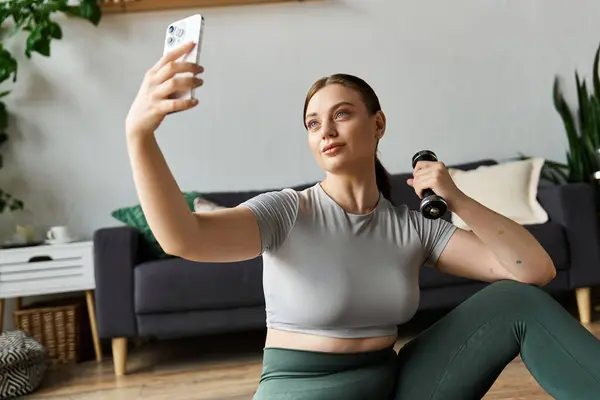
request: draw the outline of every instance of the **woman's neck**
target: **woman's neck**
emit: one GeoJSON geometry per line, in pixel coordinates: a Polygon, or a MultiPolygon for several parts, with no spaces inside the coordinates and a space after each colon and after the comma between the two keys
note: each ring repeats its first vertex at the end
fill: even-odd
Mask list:
{"type": "Polygon", "coordinates": [[[380,197],[380,192],[377,186],[375,173],[374,170],[369,173],[362,176],[351,175],[351,176],[328,173],[327,177],[321,182],[321,186],[326,193],[347,212],[354,214],[366,214],[371,212],[377,207],[380,197]]]}

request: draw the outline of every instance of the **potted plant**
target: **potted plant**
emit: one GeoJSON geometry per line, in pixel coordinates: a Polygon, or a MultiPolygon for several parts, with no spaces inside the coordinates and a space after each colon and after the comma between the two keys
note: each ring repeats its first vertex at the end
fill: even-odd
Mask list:
{"type": "Polygon", "coordinates": [[[556,184],[560,184],[576,182],[586,182],[598,188],[598,177],[596,173],[600,170],[600,74],[599,70],[600,52],[600,46],[596,52],[593,64],[592,86],[589,90],[586,81],[581,79],[579,73],[575,71],[575,80],[577,91],[577,109],[573,112],[566,101],[560,88],[559,77],[555,78],[553,89],[553,99],[555,108],[562,120],[568,140],[568,149],[566,153],[566,164],[553,161],[547,161],[543,171],[543,177],[556,184]]]}
{"type": "MultiPolygon", "coordinates": [[[[95,25],[99,24],[101,17],[101,10],[98,0],[80,0],[78,5],[72,5],[71,0],[5,0],[0,3],[0,84],[16,83],[18,75],[18,60],[5,48],[4,43],[18,33],[26,32],[25,56],[30,59],[35,52],[46,57],[50,57],[51,51],[51,40],[61,40],[63,36],[61,26],[52,17],[58,13],[62,13],[68,16],[85,19],[95,25]]],[[[11,93],[5,89],[0,92],[0,151],[9,138],[9,111],[2,99],[11,93]]],[[[4,189],[0,178],[0,216],[3,212],[20,210],[24,208],[24,202],[4,189]]],[[[0,152],[0,170],[2,169],[4,160],[0,152]]]]}

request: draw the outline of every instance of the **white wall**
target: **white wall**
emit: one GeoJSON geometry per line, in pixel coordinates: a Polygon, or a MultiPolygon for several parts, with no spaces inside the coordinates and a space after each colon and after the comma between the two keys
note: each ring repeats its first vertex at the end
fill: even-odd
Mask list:
{"type": "MultiPolygon", "coordinates": [[[[325,0],[318,2],[204,9],[207,23],[202,58],[206,71],[200,106],[193,111],[169,117],[159,132],[159,141],[182,189],[202,191],[276,187],[318,179],[322,176],[308,150],[300,116],[305,93],[315,79],[338,71],[361,75],[374,86],[387,113],[389,128],[380,146],[384,164],[393,172],[409,171],[411,155],[423,147],[432,148],[448,164],[486,157],[507,158],[521,152],[562,160],[566,147],[562,124],[552,106],[552,84],[555,74],[562,74],[572,92],[574,68],[590,77],[593,56],[600,39],[600,3],[596,0],[561,1],[557,0],[502,1],[496,0],[411,1],[403,0],[325,0]]],[[[23,198],[31,211],[24,218],[43,229],[50,224],[67,224],[82,238],[90,238],[94,229],[117,223],[108,214],[117,207],[137,203],[124,142],[124,119],[144,73],[161,55],[164,30],[168,23],[199,10],[105,16],[98,29],[87,22],[62,20],[65,40],[53,43],[51,59],[37,56],[20,64],[20,76],[8,103],[15,116],[11,126],[12,140],[0,184],[23,198]]],[[[0,218],[0,231],[13,229],[12,220],[6,215],[0,218]]],[[[13,42],[11,49],[22,49],[22,44],[13,42]]]]}

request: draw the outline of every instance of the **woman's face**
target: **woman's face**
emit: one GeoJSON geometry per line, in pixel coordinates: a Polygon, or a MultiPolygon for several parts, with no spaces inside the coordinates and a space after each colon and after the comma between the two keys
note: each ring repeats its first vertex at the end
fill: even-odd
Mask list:
{"type": "Polygon", "coordinates": [[[314,156],[320,167],[326,171],[336,173],[351,173],[355,171],[365,171],[365,168],[374,166],[374,160],[377,144],[385,132],[385,115],[381,112],[370,116],[359,93],[352,89],[339,84],[330,84],[317,92],[309,102],[305,118],[305,123],[307,128],[309,145],[314,156]]]}

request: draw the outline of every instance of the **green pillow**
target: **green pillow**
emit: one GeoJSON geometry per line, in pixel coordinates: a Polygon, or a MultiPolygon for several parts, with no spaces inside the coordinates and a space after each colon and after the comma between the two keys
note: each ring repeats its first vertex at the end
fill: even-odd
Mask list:
{"type": "MultiPolygon", "coordinates": [[[[164,258],[168,256],[161,247],[150,228],[142,209],[141,205],[128,206],[117,209],[112,212],[111,216],[121,222],[138,230],[149,245],[151,251],[153,256],[159,258],[164,258]]],[[[184,192],[183,195],[191,211],[194,211],[194,199],[202,195],[198,192],[193,191],[191,192],[184,192]]]]}

